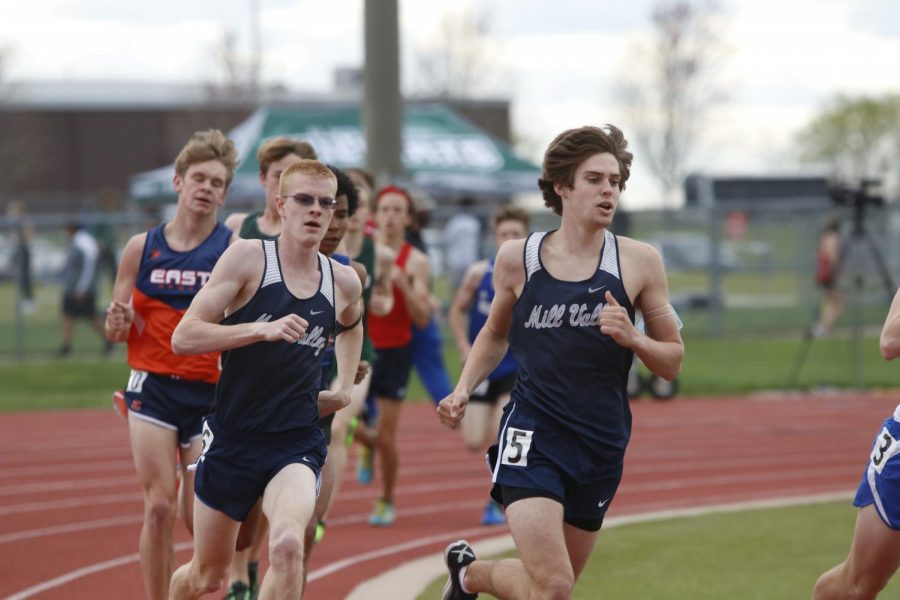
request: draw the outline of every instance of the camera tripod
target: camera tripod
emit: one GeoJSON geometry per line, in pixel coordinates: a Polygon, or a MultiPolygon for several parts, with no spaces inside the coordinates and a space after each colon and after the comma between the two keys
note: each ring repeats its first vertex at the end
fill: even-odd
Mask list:
{"type": "MultiPolygon", "coordinates": [[[[896,290],[890,270],[878,245],[868,230],[866,224],[865,211],[867,203],[863,198],[856,198],[853,204],[853,226],[849,234],[841,237],[838,259],[833,273],[833,285],[839,285],[845,272],[851,256],[856,259],[866,248],[882,280],[889,304],[896,290]]],[[[865,280],[863,271],[858,266],[858,261],[853,283],[856,296],[853,327],[854,347],[854,380],[856,387],[862,387],[862,359],[861,346],[863,329],[860,296],[863,292],[865,280]]],[[[810,320],[804,332],[803,340],[795,358],[788,382],[789,387],[796,387],[816,334],[815,330],[821,315],[821,302],[817,301],[813,309],[810,320]]]]}

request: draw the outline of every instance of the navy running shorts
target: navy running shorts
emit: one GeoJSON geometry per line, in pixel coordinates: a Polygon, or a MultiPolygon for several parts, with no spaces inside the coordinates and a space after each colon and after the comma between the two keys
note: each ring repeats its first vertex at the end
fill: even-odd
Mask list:
{"type": "Polygon", "coordinates": [[[179,445],[186,447],[201,436],[203,419],[211,412],[214,401],[215,385],[202,381],[185,380],[172,376],[155,374],[146,371],[132,370],[125,391],[125,401],[131,414],[140,419],[177,432],[179,445]]]}
{"type": "Polygon", "coordinates": [[[377,397],[400,400],[406,399],[407,387],[412,365],[412,349],[410,345],[400,347],[381,349],[376,349],[377,358],[374,366],[370,389],[377,397]]]}
{"type": "Polygon", "coordinates": [[[623,460],[604,463],[571,431],[519,403],[512,401],[506,406],[497,443],[488,450],[487,458],[494,485],[491,494],[493,499],[506,506],[517,500],[532,497],[546,497],[560,502],[564,508],[564,522],[587,531],[598,531],[620,484],[623,470],[623,460]]]}
{"type": "Polygon", "coordinates": [[[892,529],[900,531],[900,458],[896,458],[900,451],[900,406],[898,406],[893,416],[885,421],[881,430],[875,439],[869,459],[852,505],[860,508],[874,504],[878,514],[885,524],[892,529]]]}
{"type": "Polygon", "coordinates": [[[321,429],[317,424],[300,431],[296,430],[276,433],[251,435],[226,431],[212,415],[203,423],[203,450],[196,464],[195,495],[205,504],[237,521],[245,521],[252,507],[263,494],[268,483],[285,467],[291,464],[303,464],[314,472],[316,479],[316,496],[318,496],[321,480],[321,470],[327,456],[327,449],[321,429]]]}

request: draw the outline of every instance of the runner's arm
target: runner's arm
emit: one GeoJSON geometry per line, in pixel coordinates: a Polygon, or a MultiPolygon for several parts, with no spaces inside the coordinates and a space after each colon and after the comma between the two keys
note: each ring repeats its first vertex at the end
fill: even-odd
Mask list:
{"type": "Polygon", "coordinates": [[[448,313],[449,324],[460,355],[461,362],[465,362],[471,350],[471,344],[466,327],[466,313],[470,308],[475,298],[479,283],[484,274],[487,263],[482,260],[471,265],[467,268],[460,285],[455,294],[448,313]]]}
{"type": "Polygon", "coordinates": [[[306,320],[293,313],[273,322],[259,322],[224,325],[220,324],[227,311],[245,303],[238,300],[240,296],[246,301],[254,293],[261,278],[264,262],[262,247],[258,240],[239,240],[226,249],[217,262],[207,283],[200,289],[172,336],[172,349],[175,354],[201,354],[226,350],[262,341],[278,341],[295,342],[304,334],[308,324],[306,320]]]}
{"type": "Polygon", "coordinates": [[[337,376],[335,384],[330,390],[323,390],[319,393],[318,404],[320,416],[326,416],[349,405],[360,359],[363,340],[363,328],[360,322],[363,315],[363,309],[361,297],[362,285],[359,280],[357,272],[351,268],[341,265],[335,265],[336,309],[340,311],[337,320],[342,329],[335,338],[335,358],[337,365],[337,376]]]}
{"type": "Polygon", "coordinates": [[[132,236],[127,243],[122,253],[116,278],[113,289],[112,298],[106,314],[104,329],[107,339],[113,342],[123,342],[127,341],[134,317],[134,311],[130,301],[136,281],[147,236],[146,232],[132,236]]]}
{"type": "Polygon", "coordinates": [[[900,355],[900,290],[898,290],[894,297],[883,327],[880,338],[880,349],[882,357],[886,360],[891,360],[900,355]]]}

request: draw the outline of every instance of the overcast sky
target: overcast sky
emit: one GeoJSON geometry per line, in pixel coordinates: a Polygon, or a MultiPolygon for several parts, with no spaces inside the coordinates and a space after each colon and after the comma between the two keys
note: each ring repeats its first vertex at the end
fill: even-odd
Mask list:
{"type": "MultiPolygon", "coordinates": [[[[696,169],[711,172],[749,173],[792,168],[791,136],[835,94],[880,94],[900,91],[900,3],[895,0],[724,0],[723,37],[729,51],[720,69],[729,100],[715,111],[693,161],[696,169]]],[[[0,0],[0,46],[11,50],[6,73],[11,80],[98,80],[208,82],[216,77],[212,50],[226,28],[238,34],[242,50],[249,52],[252,0],[158,0],[138,3],[119,0],[0,0]]],[[[481,0],[491,22],[490,55],[501,91],[512,100],[514,133],[522,156],[538,161],[547,143],[561,130],[585,124],[617,123],[628,133],[628,125],[611,92],[634,43],[649,38],[652,0],[481,0]]],[[[258,0],[266,81],[278,81],[295,90],[330,91],[334,67],[362,65],[362,0],[258,0]]],[[[414,86],[414,52],[434,41],[443,14],[457,9],[468,0],[400,0],[404,87],[414,86]]],[[[658,194],[651,176],[641,167],[639,152],[626,200],[634,206],[649,205],[658,194]]]]}

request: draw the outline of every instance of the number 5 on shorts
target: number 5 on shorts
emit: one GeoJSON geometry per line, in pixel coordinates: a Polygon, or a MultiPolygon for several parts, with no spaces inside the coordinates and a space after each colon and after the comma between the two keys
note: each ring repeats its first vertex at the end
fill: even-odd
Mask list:
{"type": "Polygon", "coordinates": [[[533,431],[522,430],[510,427],[506,433],[506,444],[503,450],[501,460],[501,464],[513,466],[528,466],[527,456],[531,446],[533,431]]]}

